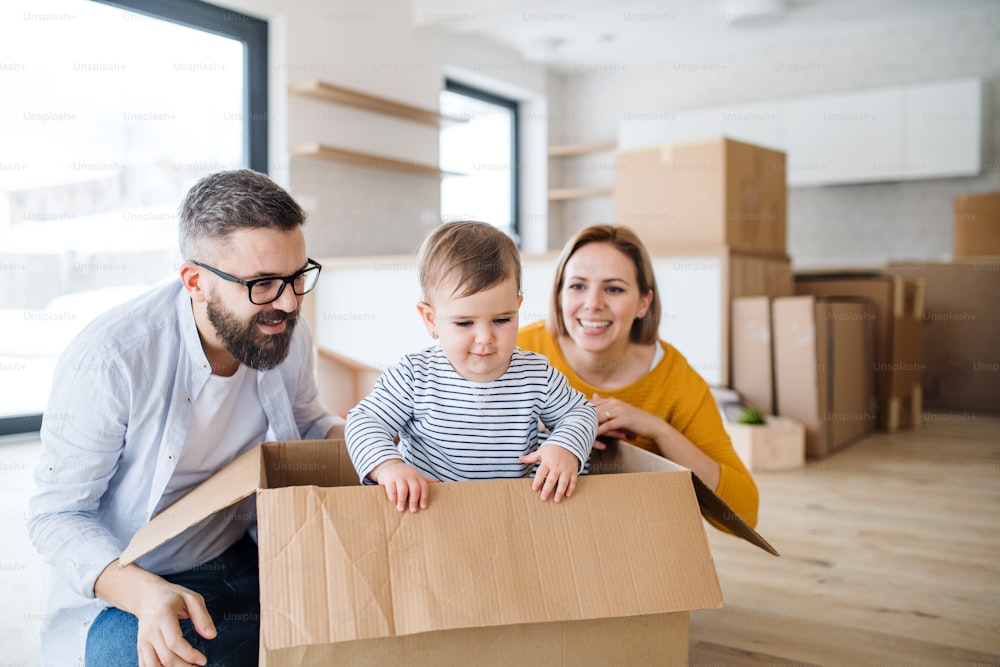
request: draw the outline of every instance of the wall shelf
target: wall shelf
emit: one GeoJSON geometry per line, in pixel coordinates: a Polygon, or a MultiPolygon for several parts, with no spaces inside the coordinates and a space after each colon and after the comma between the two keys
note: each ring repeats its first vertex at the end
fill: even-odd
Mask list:
{"type": "Polygon", "coordinates": [[[407,104],[317,80],[312,80],[289,85],[289,92],[292,94],[348,106],[438,127],[445,122],[457,122],[461,119],[444,116],[433,110],[407,104]]]}
{"type": "Polygon", "coordinates": [[[613,196],[614,190],[612,187],[601,187],[599,188],[566,188],[550,189],[548,193],[548,199],[551,201],[562,201],[609,196],[613,196]]]}
{"type": "Polygon", "coordinates": [[[613,151],[616,147],[615,142],[602,142],[604,143],[580,144],[571,144],[555,145],[549,146],[548,151],[549,157],[568,157],[593,153],[609,151],[613,151]]]}
{"type": "MultiPolygon", "coordinates": [[[[548,147],[548,157],[553,158],[570,158],[597,153],[614,151],[616,147],[615,142],[598,142],[596,143],[566,144],[552,145],[548,147]]],[[[564,201],[600,197],[613,196],[614,187],[567,187],[550,189],[548,193],[548,201],[564,201]]]]}
{"type": "Polygon", "coordinates": [[[434,166],[383,156],[334,147],[319,143],[312,143],[290,148],[290,155],[298,157],[309,157],[362,166],[382,169],[437,176],[462,175],[455,172],[446,172],[434,166]]]}

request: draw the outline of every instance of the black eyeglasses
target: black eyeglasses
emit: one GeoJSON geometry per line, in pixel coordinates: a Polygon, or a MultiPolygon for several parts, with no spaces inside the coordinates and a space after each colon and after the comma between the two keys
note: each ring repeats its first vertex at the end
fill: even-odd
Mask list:
{"type": "Polygon", "coordinates": [[[267,277],[245,281],[206,264],[191,259],[193,264],[208,270],[225,280],[241,284],[247,287],[250,302],[256,305],[266,305],[280,298],[286,285],[291,285],[293,292],[297,295],[303,295],[309,292],[316,286],[322,267],[318,262],[307,258],[307,266],[294,274],[286,277],[267,277]]]}

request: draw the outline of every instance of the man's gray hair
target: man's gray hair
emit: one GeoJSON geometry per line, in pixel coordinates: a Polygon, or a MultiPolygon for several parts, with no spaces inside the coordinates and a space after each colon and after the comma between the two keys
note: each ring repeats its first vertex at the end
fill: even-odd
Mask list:
{"type": "Polygon", "coordinates": [[[189,191],[179,209],[179,242],[183,259],[194,259],[203,240],[224,241],[230,234],[241,229],[268,228],[289,231],[305,223],[305,213],[289,193],[263,174],[247,169],[213,173],[200,179],[189,191]]]}

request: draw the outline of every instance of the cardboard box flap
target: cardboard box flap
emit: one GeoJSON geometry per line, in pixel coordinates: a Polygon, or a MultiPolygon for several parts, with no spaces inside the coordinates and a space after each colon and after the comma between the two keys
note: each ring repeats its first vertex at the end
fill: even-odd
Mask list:
{"type": "Polygon", "coordinates": [[[734,535],[743,539],[776,556],[780,556],[779,552],[751,527],[699,478],[688,469],[660,456],[624,442],[615,441],[605,450],[594,450],[591,460],[591,474],[618,473],[628,471],[682,470],[689,472],[692,481],[701,513],[705,518],[713,520],[727,529],[734,535]]]}
{"type": "Polygon", "coordinates": [[[254,493],[259,482],[259,467],[260,447],[255,447],[235,459],[218,472],[154,517],[135,534],[119,559],[121,567],[130,564],[156,547],[212,514],[232,505],[254,493]]]}
{"type": "Polygon", "coordinates": [[[559,504],[539,501],[526,479],[434,484],[427,511],[398,513],[381,487],[335,488],[302,487],[261,490],[258,496],[261,543],[262,642],[269,649],[305,644],[408,635],[439,630],[643,615],[722,606],[722,596],[688,472],[593,476],[581,478],[574,497],[559,504]],[[470,502],[470,485],[475,484],[475,502],[470,502]]]}
{"type": "Polygon", "coordinates": [[[707,518],[711,518],[731,531],[734,535],[743,539],[775,556],[780,556],[779,552],[751,527],[696,475],[692,473],[691,477],[702,514],[707,518]]]}

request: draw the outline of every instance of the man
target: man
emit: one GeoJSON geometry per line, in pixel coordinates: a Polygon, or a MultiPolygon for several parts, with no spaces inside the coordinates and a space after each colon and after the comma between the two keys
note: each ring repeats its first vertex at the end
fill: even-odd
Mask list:
{"type": "Polygon", "coordinates": [[[59,417],[42,421],[41,452],[27,529],[35,546],[52,568],[42,631],[42,663],[60,667],[81,663],[85,651],[87,666],[256,665],[260,615],[253,497],[197,524],[124,569],[116,559],[139,527],[231,460],[264,440],[342,438],[344,420],[328,413],[317,397],[311,333],[297,318],[304,295],[315,286],[321,266],[307,258],[303,233],[304,213],[288,193],[260,173],[240,170],[207,175],[188,192],[180,211],[181,278],[107,312],[84,329],[59,360],[46,413],[59,417]]]}

